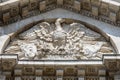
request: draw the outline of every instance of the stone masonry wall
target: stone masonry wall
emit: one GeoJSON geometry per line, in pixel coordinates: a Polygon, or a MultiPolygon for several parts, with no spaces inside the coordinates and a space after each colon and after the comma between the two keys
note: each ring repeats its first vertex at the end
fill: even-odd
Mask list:
{"type": "Polygon", "coordinates": [[[116,26],[120,26],[120,3],[110,0],[11,0],[1,3],[0,4],[0,25],[4,25],[12,23],[17,21],[31,16],[38,15],[43,12],[48,11],[55,8],[59,7],[60,8],[64,8],[70,10],[71,10],[80,14],[82,14],[86,16],[88,16],[95,19],[103,21],[116,26]]]}

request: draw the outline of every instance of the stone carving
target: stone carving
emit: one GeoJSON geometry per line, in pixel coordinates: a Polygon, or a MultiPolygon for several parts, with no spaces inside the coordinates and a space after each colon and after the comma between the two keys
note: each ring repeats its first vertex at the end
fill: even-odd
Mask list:
{"type": "Polygon", "coordinates": [[[84,54],[89,57],[92,57],[93,55],[97,55],[96,54],[101,48],[103,44],[104,43],[97,43],[94,45],[84,45],[83,50],[84,54]]]}
{"type": "Polygon", "coordinates": [[[19,58],[22,59],[43,59],[41,60],[48,59],[59,59],[67,60],[69,59],[73,60],[82,59],[100,59],[102,58],[102,54],[113,54],[114,50],[113,49],[104,38],[99,34],[87,28],[83,25],[79,23],[74,21],[73,23],[65,23],[66,21],[66,19],[62,19],[60,18],[56,20],[55,24],[53,23],[46,22],[42,22],[38,24],[30,29],[20,34],[19,34],[18,38],[17,38],[11,42],[9,46],[6,48],[5,52],[6,54],[10,52],[12,49],[12,53],[14,54],[18,54],[19,58]]]}
{"type": "Polygon", "coordinates": [[[57,19],[56,24],[55,22],[56,26],[55,31],[54,31],[51,33],[53,38],[52,41],[53,41],[53,45],[58,45],[58,47],[66,44],[67,33],[64,31],[60,23],[62,23],[64,20],[60,18],[61,19],[57,19]]]}
{"type": "Polygon", "coordinates": [[[15,62],[13,61],[5,60],[1,62],[3,63],[2,64],[3,70],[11,70],[12,68],[15,64],[15,62]]]}
{"type": "Polygon", "coordinates": [[[25,57],[32,58],[36,57],[34,56],[37,55],[37,48],[34,43],[30,43],[28,44],[24,43],[20,45],[20,46],[21,51],[25,54],[25,57]]]}

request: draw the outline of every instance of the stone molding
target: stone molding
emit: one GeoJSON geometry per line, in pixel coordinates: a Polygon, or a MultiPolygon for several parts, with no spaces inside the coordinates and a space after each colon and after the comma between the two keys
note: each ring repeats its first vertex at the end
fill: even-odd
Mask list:
{"type": "Polygon", "coordinates": [[[73,0],[70,2],[71,1],[66,2],[63,0],[53,0],[53,1],[51,0],[50,1],[50,4],[48,5],[45,3],[49,3],[48,1],[50,0],[48,0],[40,0],[42,1],[36,0],[35,1],[31,0],[22,1],[20,0],[11,0],[1,3],[0,4],[0,12],[1,10],[0,17],[0,25],[4,25],[14,23],[12,22],[17,22],[19,20],[23,20],[21,19],[27,18],[32,16],[42,14],[40,13],[46,12],[48,11],[59,7],[60,8],[64,8],[80,14],[82,14],[89,17],[105,22],[109,24],[115,25],[116,26],[120,26],[119,19],[120,21],[120,14],[119,16],[120,10],[119,12],[120,7],[120,3],[110,0],[109,1],[103,0],[83,0],[85,1],[81,0],[82,1],[77,0],[73,0]],[[15,13],[21,13],[19,14],[15,14],[15,16],[11,15],[15,13]],[[20,3],[20,6],[17,5],[19,5],[20,3]],[[90,5],[88,6],[85,5],[90,5]],[[3,17],[1,16],[4,15],[3,17]],[[15,3],[16,5],[14,5],[15,3]],[[19,6],[19,10],[18,8],[19,6]],[[36,4],[37,3],[39,4],[36,4]],[[10,7],[11,6],[13,7],[10,7]]]}

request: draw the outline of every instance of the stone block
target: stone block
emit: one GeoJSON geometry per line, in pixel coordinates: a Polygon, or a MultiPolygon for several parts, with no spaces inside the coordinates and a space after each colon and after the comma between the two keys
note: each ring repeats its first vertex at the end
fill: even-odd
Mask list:
{"type": "Polygon", "coordinates": [[[4,74],[2,75],[11,76],[12,72],[11,74],[11,71],[6,71],[2,73],[4,74]]]}
{"type": "Polygon", "coordinates": [[[56,70],[56,76],[63,76],[64,74],[64,70],[56,70]]]}
{"type": "Polygon", "coordinates": [[[117,64],[116,60],[114,60],[110,59],[112,60],[107,60],[105,63],[108,70],[113,71],[117,70],[117,64]],[[114,65],[114,66],[113,67],[113,65],[114,65]]]}
{"type": "Polygon", "coordinates": [[[105,76],[106,74],[106,70],[104,69],[100,69],[98,72],[99,76],[105,76]]]}
{"type": "Polygon", "coordinates": [[[82,3],[82,7],[85,11],[86,10],[90,11],[92,6],[91,7],[91,3],[90,0],[83,0],[82,3]]]}
{"type": "Polygon", "coordinates": [[[99,8],[94,6],[92,6],[92,13],[94,16],[98,16],[99,14],[98,15],[99,11],[99,8]]]}
{"type": "Polygon", "coordinates": [[[29,10],[32,10],[37,9],[38,5],[38,1],[36,0],[30,0],[29,5],[29,10]]]}
{"type": "Polygon", "coordinates": [[[16,59],[9,59],[9,56],[5,57],[7,56],[2,56],[2,69],[5,70],[12,70],[14,66],[16,63],[16,59]],[[8,57],[8,58],[7,59],[7,57],[8,57]]]}
{"type": "Polygon", "coordinates": [[[7,3],[1,3],[0,5],[2,9],[2,11],[5,11],[10,9],[10,5],[7,3]]]}
{"type": "Polygon", "coordinates": [[[12,17],[19,15],[19,7],[17,6],[13,6],[15,7],[11,7],[11,9],[10,13],[12,17]]]}
{"type": "Polygon", "coordinates": [[[15,77],[15,80],[22,80],[21,77],[15,77]]]}
{"type": "Polygon", "coordinates": [[[36,77],[35,80],[43,80],[42,77],[36,77]]]}
{"type": "Polygon", "coordinates": [[[20,13],[22,17],[25,17],[28,13],[28,9],[29,5],[28,7],[29,3],[29,0],[20,0],[19,4],[20,8],[20,13]]]}
{"type": "Polygon", "coordinates": [[[36,76],[42,76],[43,74],[43,70],[41,69],[36,69],[35,72],[36,76]]]}
{"type": "Polygon", "coordinates": [[[78,72],[78,76],[85,76],[85,70],[83,69],[79,69],[78,72]]]}
{"type": "Polygon", "coordinates": [[[120,74],[116,74],[118,75],[114,75],[114,80],[120,80],[120,74]]]}
{"type": "Polygon", "coordinates": [[[120,3],[119,3],[115,1],[110,1],[109,4],[109,9],[114,12],[118,12],[120,9],[120,3]]]}
{"type": "Polygon", "coordinates": [[[29,0],[20,0],[20,7],[23,7],[29,4],[29,0]]]}
{"type": "Polygon", "coordinates": [[[46,8],[46,3],[47,2],[44,1],[40,2],[39,7],[39,9],[40,11],[44,11],[46,8]]]}
{"type": "Polygon", "coordinates": [[[74,0],[68,0],[70,1],[64,0],[63,1],[64,5],[70,7],[68,6],[72,7],[74,4],[74,0]]]}
{"type": "Polygon", "coordinates": [[[120,22],[120,12],[118,12],[117,18],[120,22]]]}
{"type": "Polygon", "coordinates": [[[46,2],[46,6],[55,5],[56,5],[57,1],[58,0],[45,0],[46,2]]]}
{"type": "Polygon", "coordinates": [[[76,73],[76,71],[74,67],[66,67],[65,70],[65,74],[71,76],[75,75],[76,73]]]}
{"type": "Polygon", "coordinates": [[[84,77],[79,77],[78,80],[85,80],[84,77]]]}
{"type": "Polygon", "coordinates": [[[10,12],[7,12],[3,14],[3,22],[6,23],[10,20],[10,12]]]}
{"type": "Polygon", "coordinates": [[[53,66],[51,67],[46,67],[44,71],[44,74],[48,75],[49,76],[50,76],[54,75],[56,71],[55,70],[53,66]]]}
{"type": "Polygon", "coordinates": [[[63,5],[63,0],[57,0],[57,5],[63,5]]]}
{"type": "Polygon", "coordinates": [[[74,9],[78,11],[82,10],[81,9],[81,3],[78,1],[74,1],[74,9]]]}
{"type": "Polygon", "coordinates": [[[8,22],[10,18],[10,12],[9,14],[10,10],[10,5],[7,3],[1,3],[0,6],[1,10],[0,14],[1,12],[1,17],[4,23],[8,22]]]}
{"type": "Polygon", "coordinates": [[[108,16],[109,12],[109,5],[107,1],[106,0],[102,0],[100,8],[100,13],[101,15],[108,16]]]}
{"type": "Polygon", "coordinates": [[[35,69],[34,71],[34,67],[29,67],[31,66],[28,67],[24,67],[23,70],[23,74],[26,75],[34,75],[35,69]]]}
{"type": "Polygon", "coordinates": [[[109,17],[111,21],[116,22],[117,18],[117,14],[113,12],[110,12],[110,16],[109,17]]]}
{"type": "Polygon", "coordinates": [[[21,76],[22,74],[22,70],[20,69],[15,69],[14,71],[14,75],[17,76],[21,76]]]}
{"type": "Polygon", "coordinates": [[[19,0],[14,0],[14,1],[10,3],[10,9],[11,7],[10,11],[10,15],[13,17],[19,15],[19,0]]]}
{"type": "Polygon", "coordinates": [[[99,80],[106,80],[106,77],[99,77],[99,80]]]}
{"type": "Polygon", "coordinates": [[[27,6],[22,8],[22,14],[21,12],[22,17],[26,17],[28,15],[29,11],[27,6]]]}
{"type": "Polygon", "coordinates": [[[100,6],[100,0],[91,0],[91,4],[94,6],[98,6],[96,7],[100,6]]]}
{"type": "Polygon", "coordinates": [[[62,77],[58,77],[57,80],[63,80],[63,78],[62,77]]]}

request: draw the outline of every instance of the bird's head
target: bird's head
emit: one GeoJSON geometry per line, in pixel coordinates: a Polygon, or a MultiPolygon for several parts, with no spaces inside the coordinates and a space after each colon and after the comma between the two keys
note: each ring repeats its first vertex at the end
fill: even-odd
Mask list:
{"type": "Polygon", "coordinates": [[[57,22],[62,23],[66,20],[62,18],[59,18],[55,21],[57,22]]]}

